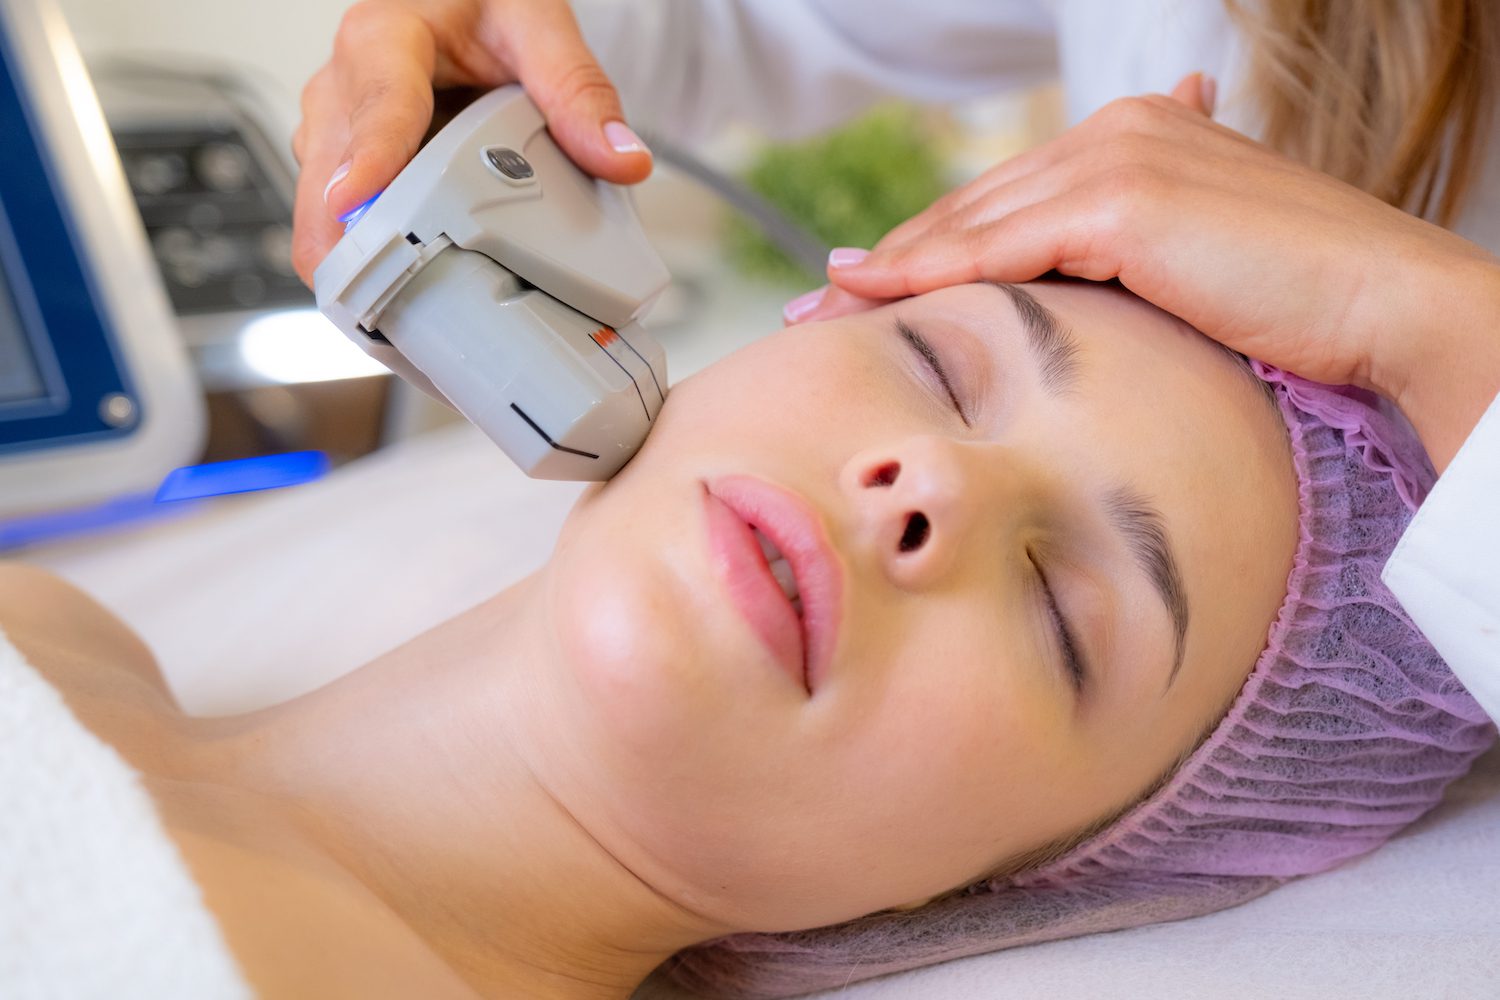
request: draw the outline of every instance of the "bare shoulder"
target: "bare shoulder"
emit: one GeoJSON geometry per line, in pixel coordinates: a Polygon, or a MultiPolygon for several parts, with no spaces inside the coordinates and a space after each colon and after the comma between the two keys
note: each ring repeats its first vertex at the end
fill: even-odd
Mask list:
{"type": "Polygon", "coordinates": [[[81,684],[90,689],[109,685],[112,680],[127,677],[154,690],[176,706],[151,651],[127,625],[88,594],[50,571],[18,562],[0,561],[0,628],[36,669],[68,696],[81,684]]]}
{"type": "Polygon", "coordinates": [[[204,807],[193,798],[199,794],[234,795],[222,788],[173,790],[164,783],[149,783],[167,827],[241,969],[257,995],[264,998],[359,997],[363,1000],[402,1000],[413,996],[431,1000],[479,1000],[463,979],[377,897],[342,868],[283,829],[263,821],[271,808],[245,819],[238,804],[204,807]]]}

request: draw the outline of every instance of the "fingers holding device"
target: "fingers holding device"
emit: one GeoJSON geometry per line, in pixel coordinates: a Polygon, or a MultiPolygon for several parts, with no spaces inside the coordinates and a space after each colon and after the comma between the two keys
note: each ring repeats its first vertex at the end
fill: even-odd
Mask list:
{"type": "Polygon", "coordinates": [[[349,9],[340,25],[332,58],[307,84],[302,95],[302,120],[292,142],[301,169],[295,203],[293,264],[310,286],[314,269],[342,234],[340,219],[381,191],[415,153],[432,120],[435,88],[468,87],[490,88],[517,81],[525,85],[561,149],[588,173],[614,183],[635,183],[649,175],[653,163],[648,149],[624,122],[618,95],[583,40],[566,0],[363,0],[349,9]]]}
{"type": "Polygon", "coordinates": [[[642,232],[627,190],[585,175],[552,139],[541,111],[517,85],[493,90],[451,121],[354,220],[315,272],[318,307],[363,349],[418,387],[458,410],[494,440],[531,477],[603,481],[617,472],[641,445],[664,400],[667,385],[665,354],[637,321],[669,281],[669,274],[642,232]]]}

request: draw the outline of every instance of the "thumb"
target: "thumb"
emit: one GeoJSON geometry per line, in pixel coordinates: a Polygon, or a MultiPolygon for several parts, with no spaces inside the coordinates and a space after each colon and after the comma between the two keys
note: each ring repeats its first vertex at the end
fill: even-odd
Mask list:
{"type": "Polygon", "coordinates": [[[545,117],[553,138],[581,168],[599,178],[618,183],[637,183],[651,173],[652,156],[642,140],[625,124],[620,99],[611,81],[588,48],[568,3],[530,3],[518,4],[510,15],[517,20],[513,24],[516,75],[545,117]]]}
{"type": "Polygon", "coordinates": [[[1213,77],[1201,72],[1196,72],[1186,76],[1176,84],[1170,95],[1173,99],[1193,110],[1212,118],[1215,107],[1217,94],[1217,82],[1213,77]]]}

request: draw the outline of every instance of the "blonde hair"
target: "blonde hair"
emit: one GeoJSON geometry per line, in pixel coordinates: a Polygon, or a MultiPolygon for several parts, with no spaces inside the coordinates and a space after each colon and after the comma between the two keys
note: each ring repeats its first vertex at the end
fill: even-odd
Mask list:
{"type": "Polygon", "coordinates": [[[1277,149],[1410,212],[1448,227],[1456,218],[1481,166],[1495,92],[1500,85],[1500,3],[1488,0],[1224,0],[1250,48],[1246,96],[1263,121],[1263,140],[1277,149]]]}

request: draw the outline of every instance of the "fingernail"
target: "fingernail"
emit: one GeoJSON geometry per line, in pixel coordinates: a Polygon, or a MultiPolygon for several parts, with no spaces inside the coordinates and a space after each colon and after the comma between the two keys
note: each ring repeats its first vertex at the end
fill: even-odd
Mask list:
{"type": "Polygon", "coordinates": [[[857,265],[869,256],[869,251],[864,249],[842,247],[831,250],[828,259],[829,266],[836,269],[857,265]]]}
{"type": "Polygon", "coordinates": [[[1217,83],[1214,77],[1207,74],[1200,74],[1201,99],[1207,114],[1211,117],[1215,109],[1217,90],[1217,83]]]}
{"type": "Polygon", "coordinates": [[[344,162],[336,169],[325,187],[323,197],[326,204],[332,191],[348,174],[352,167],[352,160],[344,162]]]}
{"type": "Polygon", "coordinates": [[[620,121],[611,121],[604,124],[603,131],[606,140],[614,151],[621,154],[640,153],[650,154],[650,150],[635,132],[624,123],[620,121]]]}
{"type": "Polygon", "coordinates": [[[783,307],[783,317],[786,324],[794,324],[812,312],[822,301],[827,291],[826,285],[794,298],[783,307]]]}

